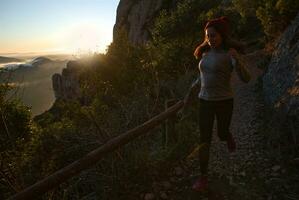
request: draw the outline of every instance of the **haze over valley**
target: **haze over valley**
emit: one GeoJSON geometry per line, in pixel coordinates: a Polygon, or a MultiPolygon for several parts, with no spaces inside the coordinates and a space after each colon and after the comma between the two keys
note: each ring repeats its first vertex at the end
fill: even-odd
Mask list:
{"type": "Polygon", "coordinates": [[[34,116],[40,114],[50,108],[53,103],[55,99],[52,87],[52,82],[51,78],[53,74],[60,73],[65,66],[69,59],[72,57],[68,55],[53,55],[51,56],[41,56],[33,58],[29,56],[23,56],[23,58],[11,58],[2,56],[0,59],[5,60],[15,61],[19,61],[23,60],[26,62],[14,62],[2,63],[0,66],[0,83],[9,83],[14,89],[8,94],[7,98],[16,98],[20,99],[23,103],[31,108],[32,113],[34,116]]]}
{"type": "Polygon", "coordinates": [[[31,108],[33,115],[38,115],[50,108],[54,100],[54,94],[51,80],[53,73],[61,73],[66,64],[70,60],[75,60],[85,55],[91,55],[95,53],[105,53],[108,45],[112,42],[113,32],[113,26],[115,22],[116,14],[116,10],[119,0],[99,1],[84,1],[84,3],[80,0],[55,0],[47,1],[31,0],[27,1],[11,0],[1,0],[0,13],[0,25],[1,29],[0,36],[0,83],[8,82],[15,87],[9,94],[7,98],[19,98],[23,103],[31,108]]]}

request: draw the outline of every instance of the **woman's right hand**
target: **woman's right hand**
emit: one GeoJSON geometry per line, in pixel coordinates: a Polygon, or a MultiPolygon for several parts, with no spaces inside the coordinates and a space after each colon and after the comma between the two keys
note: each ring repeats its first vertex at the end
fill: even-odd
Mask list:
{"type": "Polygon", "coordinates": [[[228,50],[228,54],[232,57],[236,59],[238,56],[238,52],[235,50],[237,49],[231,48],[228,50]]]}

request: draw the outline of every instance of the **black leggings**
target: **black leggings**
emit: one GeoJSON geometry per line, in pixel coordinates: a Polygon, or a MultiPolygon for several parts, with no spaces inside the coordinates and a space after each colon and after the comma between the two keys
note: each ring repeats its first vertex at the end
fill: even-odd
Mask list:
{"type": "Polygon", "coordinates": [[[211,101],[200,99],[199,112],[199,117],[200,139],[200,144],[206,143],[205,144],[202,149],[199,153],[200,164],[201,174],[206,175],[207,174],[209,158],[209,151],[212,138],[213,127],[215,116],[217,121],[217,130],[218,136],[221,141],[227,141],[229,134],[231,134],[229,130],[233,109],[233,98],[229,99],[216,101],[211,101]]]}

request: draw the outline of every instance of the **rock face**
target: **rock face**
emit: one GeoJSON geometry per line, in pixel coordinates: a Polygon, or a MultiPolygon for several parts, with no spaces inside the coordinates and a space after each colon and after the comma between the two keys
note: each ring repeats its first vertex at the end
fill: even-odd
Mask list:
{"type": "MultiPolygon", "coordinates": [[[[141,44],[146,42],[150,37],[148,29],[154,18],[163,7],[163,0],[120,0],[117,10],[117,14],[116,21],[113,32],[113,37],[115,38],[119,30],[123,28],[127,31],[129,39],[133,44],[141,44]]],[[[172,0],[170,4],[174,4],[177,0],[172,0]]]]}
{"type": "Polygon", "coordinates": [[[80,92],[80,88],[78,76],[78,72],[80,69],[80,65],[75,61],[69,61],[66,68],[64,68],[61,75],[59,74],[54,74],[52,77],[52,84],[54,92],[56,99],[69,99],[67,100],[74,99],[79,99],[81,96],[80,92]]]}
{"type": "Polygon", "coordinates": [[[299,12],[297,16],[293,21],[291,25],[286,29],[276,46],[275,50],[273,53],[270,63],[266,72],[263,78],[263,89],[266,103],[278,113],[279,113],[281,120],[287,120],[294,125],[295,130],[298,130],[299,122],[299,12]]]}

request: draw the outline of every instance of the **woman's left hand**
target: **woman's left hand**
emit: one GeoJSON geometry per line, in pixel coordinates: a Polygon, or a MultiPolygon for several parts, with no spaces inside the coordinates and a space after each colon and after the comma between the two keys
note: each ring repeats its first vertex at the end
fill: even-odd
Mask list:
{"type": "Polygon", "coordinates": [[[228,52],[230,55],[231,56],[234,58],[236,58],[238,55],[238,53],[234,48],[230,48],[228,51],[228,52]]]}

